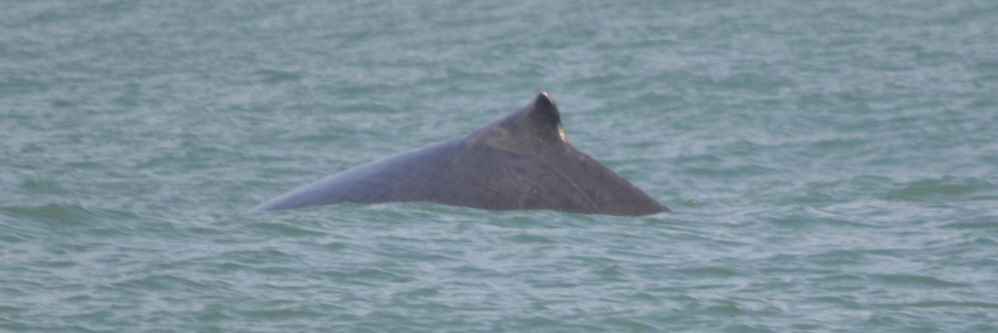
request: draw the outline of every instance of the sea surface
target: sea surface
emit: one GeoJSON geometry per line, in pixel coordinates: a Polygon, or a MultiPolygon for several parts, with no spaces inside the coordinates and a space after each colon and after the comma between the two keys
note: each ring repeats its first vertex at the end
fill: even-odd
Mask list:
{"type": "Polygon", "coordinates": [[[0,332],[998,332],[998,2],[987,0],[821,1],[304,1],[0,1],[0,332]],[[569,141],[673,209],[671,213],[640,217],[617,217],[544,211],[488,211],[423,203],[349,204],[271,213],[250,213],[254,206],[306,183],[367,162],[464,135],[527,104],[542,89],[557,98],[569,141]]]}

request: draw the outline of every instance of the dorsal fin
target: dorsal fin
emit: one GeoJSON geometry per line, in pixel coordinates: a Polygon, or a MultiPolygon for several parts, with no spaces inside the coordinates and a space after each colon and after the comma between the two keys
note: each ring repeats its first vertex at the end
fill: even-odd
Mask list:
{"type": "Polygon", "coordinates": [[[563,128],[561,124],[560,115],[556,102],[547,92],[541,91],[524,111],[526,117],[519,119],[518,122],[527,122],[530,124],[522,124],[529,128],[537,135],[542,138],[550,140],[559,140],[567,142],[563,128]]]}
{"type": "Polygon", "coordinates": [[[522,109],[472,134],[468,139],[468,144],[484,144],[492,147],[523,154],[535,154],[552,148],[563,147],[567,142],[561,124],[559,110],[553,98],[548,93],[541,91],[533,101],[522,109]]]}
{"type": "Polygon", "coordinates": [[[541,91],[535,98],[532,104],[532,109],[530,110],[531,116],[536,123],[537,124],[548,128],[559,129],[561,125],[560,116],[557,105],[552,97],[547,92],[541,91]]]}

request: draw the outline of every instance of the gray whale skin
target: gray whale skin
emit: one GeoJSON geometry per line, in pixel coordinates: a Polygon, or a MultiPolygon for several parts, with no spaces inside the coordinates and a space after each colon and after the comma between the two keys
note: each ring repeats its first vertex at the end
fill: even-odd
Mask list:
{"type": "Polygon", "coordinates": [[[466,136],[363,165],[320,180],[273,199],[257,207],[258,211],[282,210],[309,206],[341,203],[426,202],[491,210],[555,210],[573,213],[636,216],[668,212],[667,208],[593,158],[578,150],[568,143],[561,125],[559,111],[552,97],[544,91],[525,107],[466,136]]]}

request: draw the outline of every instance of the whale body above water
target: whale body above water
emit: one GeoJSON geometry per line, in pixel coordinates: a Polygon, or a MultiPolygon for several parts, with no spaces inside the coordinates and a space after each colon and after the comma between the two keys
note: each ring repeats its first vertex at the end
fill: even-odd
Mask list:
{"type": "Polygon", "coordinates": [[[634,216],[668,212],[667,208],[595,159],[576,149],[566,140],[555,101],[549,94],[542,92],[525,107],[468,135],[356,167],[309,184],[257,206],[256,210],[267,211],[343,203],[426,202],[491,210],[553,210],[577,213],[634,216]]]}

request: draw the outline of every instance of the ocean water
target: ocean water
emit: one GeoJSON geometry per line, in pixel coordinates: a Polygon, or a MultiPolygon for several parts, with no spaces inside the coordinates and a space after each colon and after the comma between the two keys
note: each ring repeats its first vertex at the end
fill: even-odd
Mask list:
{"type": "Polygon", "coordinates": [[[996,332],[998,324],[998,1],[801,2],[797,1],[355,1],[289,3],[281,1],[150,2],[146,1],[43,1],[0,2],[0,332],[996,332]],[[251,207],[303,184],[359,164],[462,135],[523,106],[541,89],[557,98],[569,140],[671,208],[672,213],[641,217],[590,216],[548,211],[497,212],[419,203],[333,206],[265,214],[249,213],[251,207]]]}

